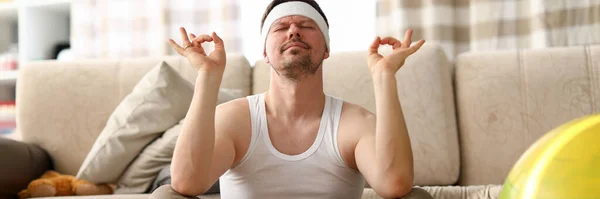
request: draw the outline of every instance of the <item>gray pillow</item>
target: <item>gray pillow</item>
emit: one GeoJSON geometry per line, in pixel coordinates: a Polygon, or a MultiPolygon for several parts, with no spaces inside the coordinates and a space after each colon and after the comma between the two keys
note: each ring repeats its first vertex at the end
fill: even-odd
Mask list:
{"type": "MultiPolygon", "coordinates": [[[[121,194],[135,194],[142,193],[148,189],[162,168],[171,163],[172,157],[176,142],[180,132],[183,121],[182,119],[178,124],[173,126],[164,132],[161,136],[154,140],[143,149],[131,163],[125,171],[120,177],[117,183],[117,188],[114,193],[121,194]]],[[[234,99],[244,97],[240,94],[235,94],[233,90],[220,89],[217,103],[220,104],[234,99]]]]}
{"type": "Polygon", "coordinates": [[[104,128],[94,143],[77,174],[76,178],[96,183],[115,183],[126,170],[128,166],[145,147],[168,129],[177,124],[186,114],[195,89],[192,84],[184,79],[177,71],[163,61],[144,75],[131,92],[123,99],[110,116],[104,128]]]}
{"type": "MultiPolygon", "coordinates": [[[[151,193],[156,189],[162,185],[171,184],[170,165],[171,164],[169,164],[161,170],[152,184],[151,188],[149,189],[147,193],[151,193]]],[[[215,184],[211,185],[213,186],[204,194],[213,194],[218,193],[220,192],[219,181],[217,180],[215,184]]]]}

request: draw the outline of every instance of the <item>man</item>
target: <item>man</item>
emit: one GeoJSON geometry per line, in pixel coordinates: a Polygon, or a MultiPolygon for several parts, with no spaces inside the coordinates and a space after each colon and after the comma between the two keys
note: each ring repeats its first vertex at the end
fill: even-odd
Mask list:
{"type": "Polygon", "coordinates": [[[262,19],[262,31],[265,61],[272,67],[270,86],[266,93],[235,100],[216,106],[218,91],[226,63],[226,55],[222,39],[215,33],[204,35],[187,34],[184,28],[180,29],[183,42],[182,47],[171,39],[170,44],[180,54],[186,57],[198,72],[193,99],[175,148],[171,169],[172,185],[163,186],[153,193],[152,198],[192,198],[205,192],[220,178],[221,198],[360,198],[364,187],[365,178],[377,194],[385,198],[414,197],[430,197],[425,191],[412,189],[413,173],[413,160],[410,142],[398,97],[395,74],[404,63],[405,59],[423,46],[423,39],[411,46],[411,30],[407,31],[403,42],[391,37],[375,39],[369,48],[368,66],[373,78],[377,116],[358,106],[326,95],[323,91],[322,62],[329,57],[328,21],[315,0],[275,0],[268,7],[262,19]],[[392,45],[393,53],[387,56],[378,55],[379,45],[392,45]],[[200,45],[205,42],[214,42],[215,50],[207,55],[200,45]]]}

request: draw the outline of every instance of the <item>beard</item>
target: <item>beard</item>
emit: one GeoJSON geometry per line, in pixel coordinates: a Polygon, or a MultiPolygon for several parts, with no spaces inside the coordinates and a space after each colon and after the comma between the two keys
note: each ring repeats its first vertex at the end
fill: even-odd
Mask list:
{"type": "Polygon", "coordinates": [[[318,63],[312,61],[310,55],[310,51],[312,48],[306,43],[302,41],[298,40],[293,40],[283,45],[280,49],[280,54],[285,53],[286,45],[291,42],[300,42],[306,45],[305,51],[303,55],[301,50],[295,48],[290,50],[291,56],[286,57],[282,60],[280,65],[283,67],[280,70],[280,75],[282,75],[292,82],[296,83],[304,77],[315,74],[322,62],[318,63]]]}
{"type": "Polygon", "coordinates": [[[311,61],[310,54],[298,55],[299,51],[293,48],[290,53],[297,56],[295,57],[285,58],[281,63],[282,68],[281,69],[282,75],[288,79],[293,82],[297,82],[306,76],[313,75],[315,74],[319,67],[319,64],[311,61]]]}

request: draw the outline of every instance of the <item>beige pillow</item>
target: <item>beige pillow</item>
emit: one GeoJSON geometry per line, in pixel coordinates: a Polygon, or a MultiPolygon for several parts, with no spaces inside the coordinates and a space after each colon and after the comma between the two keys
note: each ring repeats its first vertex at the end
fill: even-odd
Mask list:
{"type": "MultiPolygon", "coordinates": [[[[175,145],[182,126],[183,120],[181,120],[178,124],[169,129],[159,138],[150,143],[129,166],[118,181],[117,186],[116,194],[128,194],[143,193],[147,191],[156,177],[162,169],[171,163],[175,145]]],[[[224,88],[219,90],[218,105],[234,99],[244,97],[241,92],[224,88]]]]}
{"type": "Polygon", "coordinates": [[[172,68],[165,62],[161,62],[141,79],[130,94],[125,97],[110,116],[105,127],[98,137],[84,161],[76,177],[95,183],[115,183],[131,162],[147,144],[151,142],[182,119],[187,112],[193,93],[193,85],[184,79],[172,68]]]}

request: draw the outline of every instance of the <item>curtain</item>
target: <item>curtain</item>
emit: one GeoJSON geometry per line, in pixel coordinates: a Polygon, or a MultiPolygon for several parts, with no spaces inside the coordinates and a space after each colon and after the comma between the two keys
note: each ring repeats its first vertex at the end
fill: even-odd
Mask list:
{"type": "Polygon", "coordinates": [[[421,38],[441,44],[444,50],[451,59],[462,52],[526,48],[545,48],[549,47],[594,44],[600,44],[600,0],[377,0],[376,30],[378,35],[398,37],[402,38],[407,29],[414,29],[413,38],[417,40],[421,38]]]}
{"type": "MultiPolygon", "coordinates": [[[[75,58],[123,58],[170,55],[174,54],[167,41],[170,37],[181,44],[181,39],[178,28],[185,27],[188,33],[201,34],[209,34],[214,31],[223,38],[228,53],[237,53],[242,51],[241,39],[238,33],[240,28],[239,9],[239,4],[237,0],[179,0],[175,1],[161,0],[77,0],[72,3],[71,40],[71,46],[75,58]]],[[[204,45],[208,51],[212,50],[212,43],[204,45]]]]}

